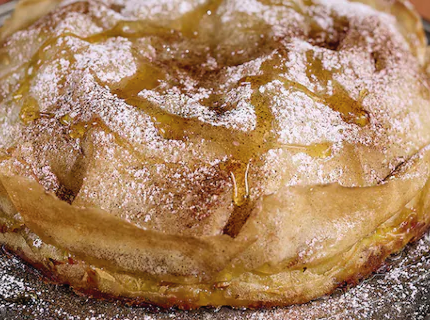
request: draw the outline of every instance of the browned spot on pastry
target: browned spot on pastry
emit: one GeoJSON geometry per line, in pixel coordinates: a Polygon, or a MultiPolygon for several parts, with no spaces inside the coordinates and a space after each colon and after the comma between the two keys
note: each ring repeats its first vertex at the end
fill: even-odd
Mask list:
{"type": "Polygon", "coordinates": [[[124,9],[124,5],[118,4],[111,4],[110,7],[112,10],[118,13],[119,13],[124,9]]]}
{"type": "Polygon", "coordinates": [[[335,25],[333,27],[333,32],[328,32],[319,25],[314,21],[312,21],[311,26],[311,30],[308,35],[309,37],[309,42],[313,45],[334,51],[340,50],[342,43],[348,32],[350,27],[348,19],[344,17],[335,17],[334,20],[335,25]]]}
{"type": "Polygon", "coordinates": [[[77,194],[77,192],[72,191],[74,190],[67,189],[64,185],[60,185],[56,193],[56,196],[60,199],[70,204],[72,203],[75,198],[77,194]]]}
{"type": "Polygon", "coordinates": [[[57,197],[66,202],[70,204],[72,203],[78,194],[82,187],[85,176],[87,172],[87,168],[88,162],[81,148],[81,151],[71,169],[68,177],[67,181],[60,181],[60,185],[56,193],[57,197]]]}
{"type": "Polygon", "coordinates": [[[201,100],[199,101],[202,105],[206,106],[220,115],[227,111],[231,111],[235,107],[228,99],[224,94],[213,94],[208,97],[201,100]]]}
{"type": "Polygon", "coordinates": [[[251,214],[252,210],[252,205],[249,201],[244,204],[240,206],[235,206],[233,211],[225,227],[224,228],[223,233],[228,235],[234,238],[237,237],[237,236],[251,214]]]}
{"type": "Polygon", "coordinates": [[[371,57],[374,63],[376,72],[382,71],[386,66],[385,58],[384,57],[381,53],[377,51],[373,51],[371,54],[371,57]]]}
{"type": "Polygon", "coordinates": [[[15,233],[23,229],[26,226],[22,223],[15,223],[11,225],[2,224],[0,228],[0,233],[6,233],[10,232],[15,233]]]}

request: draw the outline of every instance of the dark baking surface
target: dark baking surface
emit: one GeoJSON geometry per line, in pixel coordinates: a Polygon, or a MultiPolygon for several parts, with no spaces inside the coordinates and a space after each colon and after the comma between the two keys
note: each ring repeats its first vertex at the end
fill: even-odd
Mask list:
{"type": "Polygon", "coordinates": [[[427,38],[430,42],[430,22],[429,22],[425,20],[422,22],[424,23],[424,27],[426,31],[427,38]]]}
{"type": "MultiPolygon", "coordinates": [[[[408,246],[400,253],[392,257],[374,276],[355,287],[345,291],[339,289],[335,294],[303,305],[265,310],[234,310],[230,308],[212,309],[202,309],[197,311],[187,312],[176,310],[159,310],[152,308],[141,308],[129,307],[116,303],[100,301],[76,295],[69,287],[47,283],[38,272],[15,257],[11,256],[2,250],[0,252],[0,319],[141,319],[145,320],[190,319],[208,320],[215,319],[250,319],[254,320],[289,319],[430,319],[430,232],[417,242],[408,246]]],[[[0,6],[0,25],[11,11],[15,0],[10,3],[0,6]]],[[[430,40],[430,24],[426,23],[428,34],[430,40]]]]}

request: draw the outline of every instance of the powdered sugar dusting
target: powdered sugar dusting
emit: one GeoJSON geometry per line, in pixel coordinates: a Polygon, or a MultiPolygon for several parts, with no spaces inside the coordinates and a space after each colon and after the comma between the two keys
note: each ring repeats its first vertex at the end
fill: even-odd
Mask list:
{"type": "Polygon", "coordinates": [[[94,72],[95,76],[104,83],[112,84],[119,83],[124,78],[134,75],[137,69],[135,59],[131,53],[131,43],[126,39],[120,38],[108,39],[105,43],[90,46],[86,51],[74,55],[74,57],[77,61],[76,68],[83,69],[89,69],[90,72],[94,72]]]}
{"type": "MultiPolygon", "coordinates": [[[[430,143],[428,75],[423,72],[421,52],[424,48],[411,24],[401,23],[392,14],[379,12],[371,6],[345,0],[299,2],[256,0],[190,1],[65,1],[56,12],[6,40],[2,53],[1,110],[7,118],[0,131],[2,146],[27,165],[46,190],[77,206],[101,208],[141,228],[179,235],[212,236],[222,234],[236,204],[238,189],[256,203],[264,196],[283,192],[283,187],[338,183],[350,187],[378,186],[399,165],[430,143]],[[410,37],[405,37],[405,30],[417,38],[413,47],[410,37]],[[244,187],[237,186],[235,174],[241,181],[244,187]]],[[[333,303],[348,304],[357,310],[359,302],[375,297],[366,283],[342,296],[311,303],[311,308],[324,316],[330,307],[346,317],[349,311],[337,308],[333,303]]],[[[302,316],[304,307],[258,313],[223,310],[220,314],[254,319],[262,316],[281,319],[288,311],[292,317],[302,316]]],[[[392,278],[392,291],[405,301],[402,291],[411,289],[411,297],[418,299],[417,283],[406,286],[392,278]]],[[[310,249],[288,248],[303,255],[317,255],[318,241],[313,234],[302,243],[310,249]]],[[[341,221],[337,225],[341,231],[364,221],[359,217],[352,221],[341,221]]],[[[167,313],[147,318],[198,316],[192,313],[167,313]]],[[[103,318],[110,312],[107,307],[103,312],[85,311],[103,318]]],[[[57,309],[58,317],[73,317],[69,311],[57,309]]],[[[370,302],[362,311],[369,317],[373,317],[370,302]]],[[[398,279],[406,279],[409,274],[393,273],[398,279]]],[[[27,288],[18,282],[14,285],[19,292],[27,288]]],[[[13,283],[15,278],[7,276],[4,283],[13,283]]],[[[288,202],[276,209],[282,213],[288,202]]],[[[33,238],[33,245],[39,248],[40,242],[33,238]]],[[[368,234],[358,234],[356,242],[368,234]]]]}

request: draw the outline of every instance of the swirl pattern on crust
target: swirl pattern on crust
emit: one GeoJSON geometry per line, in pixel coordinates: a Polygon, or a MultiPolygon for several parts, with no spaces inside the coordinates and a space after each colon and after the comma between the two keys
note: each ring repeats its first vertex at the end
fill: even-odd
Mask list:
{"type": "Polygon", "coordinates": [[[423,232],[430,222],[428,193],[430,125],[430,99],[424,36],[419,19],[406,1],[288,0],[142,1],[22,1],[14,18],[2,29],[0,55],[1,232],[0,241],[57,281],[71,284],[76,290],[124,298],[136,302],[188,308],[224,305],[255,307],[301,303],[320,296],[345,283],[355,283],[378,267],[386,257],[423,232]],[[43,6],[31,16],[32,9],[43,2],[43,6]]]}

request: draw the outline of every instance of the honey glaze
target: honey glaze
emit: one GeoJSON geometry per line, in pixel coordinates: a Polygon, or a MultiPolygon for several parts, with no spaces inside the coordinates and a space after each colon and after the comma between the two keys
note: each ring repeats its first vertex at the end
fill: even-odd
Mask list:
{"type": "Polygon", "coordinates": [[[369,115],[362,104],[363,100],[367,94],[363,89],[360,93],[358,100],[353,99],[343,86],[333,78],[333,72],[330,71],[324,68],[322,60],[316,55],[314,51],[311,50],[306,53],[308,63],[306,73],[309,79],[317,78],[319,83],[323,88],[327,88],[331,82],[333,89],[333,94],[322,93],[322,94],[315,93],[313,94],[319,96],[322,101],[333,110],[340,113],[343,120],[350,124],[354,124],[360,127],[363,127],[369,124],[369,115]]]}
{"type": "Polygon", "coordinates": [[[156,36],[164,38],[167,40],[172,39],[178,38],[178,32],[174,29],[158,26],[153,23],[145,21],[128,21],[124,20],[118,22],[113,28],[91,36],[85,38],[85,41],[92,43],[99,43],[111,38],[120,37],[125,38],[130,40],[147,37],[156,36]]]}
{"type": "Polygon", "coordinates": [[[153,90],[162,83],[167,76],[167,72],[160,67],[157,67],[146,62],[141,62],[137,72],[131,77],[125,78],[120,84],[114,85],[109,85],[112,92],[129,105],[133,106],[143,111],[151,117],[155,126],[158,130],[159,134],[165,139],[170,140],[188,140],[188,137],[192,135],[194,131],[198,129],[194,119],[186,119],[177,115],[170,113],[143,97],[138,95],[142,90],[153,90]]]}
{"type": "Polygon", "coordinates": [[[26,125],[28,125],[36,120],[40,118],[39,106],[37,101],[33,98],[31,97],[27,97],[23,102],[23,104],[21,108],[19,116],[22,122],[26,125]]]}
{"type": "Polygon", "coordinates": [[[67,127],[68,129],[68,134],[71,139],[79,139],[83,138],[88,131],[93,127],[101,127],[104,125],[98,119],[94,119],[91,121],[78,121],[80,120],[73,118],[70,114],[66,114],[61,117],[58,120],[61,125],[67,127]]]}
{"type": "Polygon", "coordinates": [[[314,158],[318,158],[323,159],[331,157],[333,153],[333,144],[331,143],[325,142],[323,143],[315,144],[307,146],[297,145],[287,145],[283,147],[285,149],[291,152],[300,152],[305,153],[310,156],[314,158]]]}
{"type": "Polygon", "coordinates": [[[200,27],[202,20],[206,18],[211,19],[217,18],[216,11],[223,1],[224,0],[212,0],[199,6],[195,9],[185,14],[178,20],[173,24],[173,26],[177,25],[177,27],[184,36],[189,37],[194,37],[198,36],[200,27]]]}
{"type": "MultiPolygon", "coordinates": [[[[162,94],[174,83],[177,84],[177,79],[171,74],[181,66],[175,65],[178,61],[173,61],[171,65],[164,65],[156,62],[140,61],[138,71],[131,77],[126,78],[119,84],[115,85],[103,84],[109,86],[113,93],[130,105],[134,106],[152,117],[154,124],[163,138],[170,140],[181,140],[198,139],[214,141],[228,154],[228,160],[222,163],[221,170],[228,172],[233,187],[232,194],[233,211],[224,229],[224,233],[233,237],[237,236],[251,213],[254,205],[250,190],[249,172],[252,167],[256,169],[261,165],[262,155],[271,149],[281,147],[296,152],[303,152],[315,158],[325,159],[332,155],[332,146],[328,142],[309,146],[281,145],[277,142],[277,135],[273,129],[274,117],[272,113],[270,95],[264,93],[263,86],[275,80],[282,81],[285,86],[301,91],[319,101],[325,100],[300,84],[286,79],[278,75],[286,69],[282,52],[262,63],[261,74],[253,76],[246,76],[238,81],[238,85],[249,85],[252,90],[250,103],[254,108],[256,115],[256,127],[253,131],[244,132],[222,127],[216,127],[197,118],[187,118],[171,113],[140,95],[143,90],[152,90],[162,94]]],[[[236,107],[224,94],[216,92],[201,100],[201,104],[216,112],[220,116],[236,107]]]]}
{"type": "MultiPolygon", "coordinates": [[[[195,141],[212,141],[227,155],[227,159],[221,163],[221,170],[227,172],[230,177],[232,188],[232,201],[233,211],[224,229],[224,233],[233,237],[237,236],[251,213],[254,205],[250,172],[257,172],[264,159],[263,155],[273,148],[284,148],[294,152],[303,152],[314,158],[324,159],[332,156],[332,146],[328,143],[324,143],[307,146],[285,145],[279,144],[277,134],[273,127],[276,120],[272,112],[272,96],[264,91],[264,86],[273,81],[280,81],[286,88],[303,92],[314,100],[326,104],[339,113],[346,122],[364,126],[368,123],[368,117],[360,102],[350,97],[344,88],[334,80],[332,74],[324,69],[321,61],[312,55],[312,60],[308,68],[308,76],[315,75],[321,78],[326,87],[329,79],[334,85],[334,95],[316,93],[299,83],[285,78],[282,74],[287,73],[286,61],[287,53],[281,43],[277,43],[277,48],[270,57],[263,62],[257,75],[243,76],[235,86],[250,86],[251,92],[249,103],[255,111],[256,125],[254,130],[243,131],[221,126],[215,126],[196,117],[186,117],[176,114],[140,95],[143,90],[148,90],[164,95],[172,88],[187,93],[180,84],[182,80],[191,79],[197,83],[196,88],[209,82],[213,87],[210,95],[199,101],[202,105],[215,112],[215,116],[221,116],[237,107],[237,102],[233,102],[220,90],[221,86],[216,82],[218,74],[226,67],[219,66],[206,70],[202,63],[197,73],[195,65],[191,66],[176,56],[169,61],[153,58],[146,60],[135,57],[138,62],[138,70],[133,76],[125,78],[118,84],[104,83],[96,78],[100,85],[108,88],[119,98],[150,116],[160,136],[167,140],[195,141]],[[209,76],[212,81],[206,81],[209,76]]],[[[212,1],[186,14],[179,19],[170,21],[167,26],[157,26],[154,22],[142,21],[120,21],[111,29],[84,39],[76,37],[89,43],[98,43],[114,37],[125,37],[135,45],[137,39],[144,38],[168,44],[203,37],[200,41],[208,41],[205,52],[197,53],[205,59],[217,61],[218,57],[214,52],[213,43],[198,32],[203,19],[217,19],[215,12],[222,1],[212,1]]],[[[46,41],[31,60],[26,71],[26,76],[15,95],[19,99],[28,96],[30,83],[41,66],[49,57],[49,47],[55,45],[58,37],[46,41]]],[[[69,127],[69,136],[73,139],[81,139],[92,124],[77,121],[67,114],[58,119],[60,124],[69,127]]],[[[36,99],[25,100],[21,114],[22,121],[27,124],[36,120],[41,116],[36,99]]],[[[74,35],[65,33],[61,37],[74,35]]]]}
{"type": "Polygon", "coordinates": [[[222,164],[221,169],[230,172],[231,179],[233,183],[233,203],[237,206],[241,206],[247,202],[250,196],[249,189],[249,183],[248,178],[250,166],[250,163],[246,164],[240,161],[234,159],[229,161],[222,164]]]}
{"type": "Polygon", "coordinates": [[[73,124],[70,126],[69,135],[72,139],[78,139],[83,138],[89,127],[89,124],[84,122],[79,122],[75,124],[73,124]]]}
{"type": "MultiPolygon", "coordinates": [[[[20,118],[25,125],[27,125],[37,120],[41,117],[54,117],[54,114],[40,112],[38,101],[30,95],[30,90],[32,82],[45,62],[53,59],[53,55],[55,55],[56,49],[53,54],[50,49],[52,48],[56,48],[56,44],[59,39],[69,36],[80,38],[70,33],[66,33],[56,37],[47,39],[36,52],[24,68],[25,72],[23,78],[19,81],[18,88],[12,95],[13,101],[21,104],[20,118]]],[[[68,58],[71,65],[75,62],[73,55],[69,53],[68,58]]],[[[66,79],[62,78],[60,81],[61,85],[64,85],[66,79]]]]}
{"type": "Polygon", "coordinates": [[[177,39],[181,37],[194,38],[199,37],[200,24],[204,18],[212,19],[216,19],[216,15],[215,12],[223,0],[214,0],[199,6],[195,9],[183,15],[179,18],[168,21],[166,25],[161,26],[154,22],[141,20],[137,21],[133,20],[129,21],[125,20],[119,21],[113,28],[95,35],[86,38],[85,40],[91,43],[97,43],[113,37],[123,37],[129,39],[134,39],[155,36],[168,40],[177,39]]]}
{"type": "MultiPolygon", "coordinates": [[[[268,128],[272,121],[272,116],[265,99],[258,90],[254,90],[250,103],[257,109],[258,127],[255,131],[247,132],[240,131],[220,126],[214,126],[197,118],[188,118],[172,113],[138,94],[144,90],[150,90],[165,94],[166,90],[178,82],[170,73],[179,67],[174,65],[159,65],[145,61],[141,61],[137,72],[131,77],[126,78],[119,84],[114,85],[101,83],[103,86],[108,85],[113,93],[128,104],[142,110],[153,118],[154,124],[165,139],[187,140],[192,137],[196,137],[217,142],[235,161],[240,161],[247,164],[251,158],[257,157],[270,148],[264,144],[268,141],[263,136],[267,136],[268,128]]],[[[223,94],[213,93],[207,98],[200,100],[201,104],[221,115],[225,112],[234,109],[236,105],[228,101],[223,94]]]]}
{"type": "Polygon", "coordinates": [[[73,120],[73,118],[68,114],[65,115],[60,118],[60,123],[65,126],[68,126],[72,124],[73,120]]]}
{"type": "Polygon", "coordinates": [[[225,227],[224,228],[223,233],[233,237],[237,236],[251,214],[253,208],[253,204],[250,195],[249,174],[250,162],[245,165],[242,161],[232,160],[225,164],[224,165],[224,169],[230,172],[231,177],[233,184],[233,211],[229,218],[225,227]]]}
{"type": "MultiPolygon", "coordinates": [[[[162,92],[166,82],[169,82],[169,74],[164,68],[142,62],[134,76],[125,79],[118,85],[110,85],[112,92],[127,103],[143,111],[151,117],[155,126],[162,137],[169,140],[179,140],[200,139],[213,141],[223,149],[228,156],[228,160],[221,163],[221,170],[227,171],[231,179],[233,188],[232,195],[233,211],[224,232],[233,237],[237,235],[249,216],[252,208],[252,200],[250,196],[249,173],[251,165],[258,163],[260,155],[265,152],[271,147],[268,143],[273,119],[266,99],[256,88],[250,101],[257,110],[257,128],[250,132],[244,132],[222,127],[217,127],[196,118],[186,118],[171,113],[138,94],[143,90],[153,90],[162,92]]],[[[224,96],[215,94],[206,99],[204,103],[220,115],[226,111],[220,107],[226,102],[224,96]]],[[[235,108],[231,104],[228,109],[235,108]]]]}

